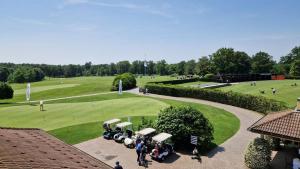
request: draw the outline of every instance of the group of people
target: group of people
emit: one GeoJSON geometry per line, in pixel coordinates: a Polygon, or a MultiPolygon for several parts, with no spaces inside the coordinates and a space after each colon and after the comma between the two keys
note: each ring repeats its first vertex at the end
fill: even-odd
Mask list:
{"type": "Polygon", "coordinates": [[[145,141],[143,141],[139,139],[137,139],[136,142],[136,147],[135,147],[137,155],[137,161],[139,165],[146,165],[146,161],[147,147],[144,142],[145,141]]]}

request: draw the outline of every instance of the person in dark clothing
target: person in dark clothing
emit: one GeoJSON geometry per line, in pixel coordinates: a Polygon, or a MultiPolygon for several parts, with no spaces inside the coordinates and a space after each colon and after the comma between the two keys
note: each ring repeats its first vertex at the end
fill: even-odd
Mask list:
{"type": "Polygon", "coordinates": [[[119,163],[117,160],[116,165],[114,168],[115,169],[123,169],[123,168],[119,163]]]}
{"type": "Polygon", "coordinates": [[[142,147],[142,142],[138,142],[140,143],[136,144],[136,149],[137,157],[137,161],[140,165],[140,158],[142,147]]]}

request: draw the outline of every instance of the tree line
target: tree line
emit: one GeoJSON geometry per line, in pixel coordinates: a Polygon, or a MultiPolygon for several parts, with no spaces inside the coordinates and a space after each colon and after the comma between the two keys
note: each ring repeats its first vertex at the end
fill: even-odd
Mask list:
{"type": "Polygon", "coordinates": [[[300,76],[300,46],[296,46],[286,55],[281,57],[279,62],[277,63],[270,54],[261,51],[250,57],[246,52],[240,51],[236,51],[232,48],[221,48],[209,56],[200,57],[197,61],[195,60],[182,61],[174,64],[168,64],[164,59],[156,62],[152,61],[146,61],[138,60],[131,62],[126,60],[108,64],[99,64],[95,65],[90,62],[88,62],[83,65],[76,65],[72,64],[66,65],[31,64],[0,63],[0,81],[23,82],[29,82],[42,80],[45,76],[52,77],[65,77],[88,76],[109,76],[129,72],[135,74],[143,74],[152,75],[156,74],[161,75],[187,75],[196,74],[202,76],[208,74],[234,74],[265,73],[282,74],[296,76],[300,76]]]}

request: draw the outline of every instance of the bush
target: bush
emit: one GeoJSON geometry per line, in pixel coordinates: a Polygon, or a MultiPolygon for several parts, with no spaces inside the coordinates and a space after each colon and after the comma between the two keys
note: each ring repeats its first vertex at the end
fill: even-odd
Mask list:
{"type": "Polygon", "coordinates": [[[170,107],[163,110],[159,113],[156,127],[158,131],[162,132],[166,132],[173,135],[172,139],[176,146],[183,147],[187,147],[191,145],[190,140],[191,135],[198,136],[198,145],[201,151],[204,151],[211,147],[211,142],[213,139],[213,132],[214,130],[212,125],[206,117],[198,110],[188,106],[182,106],[180,107],[170,107]]]}
{"type": "Polygon", "coordinates": [[[147,83],[144,87],[148,89],[148,92],[152,93],[172,96],[179,97],[187,97],[207,100],[222,103],[231,105],[263,113],[266,113],[272,111],[279,111],[287,108],[287,106],[282,102],[266,98],[262,96],[257,96],[246,94],[239,93],[230,91],[231,92],[226,92],[218,90],[205,89],[193,88],[189,88],[177,86],[159,84],[151,83],[147,83]]]}
{"type": "Polygon", "coordinates": [[[122,86],[123,90],[126,90],[131,89],[136,87],[136,80],[133,74],[129,73],[123,73],[125,74],[117,75],[115,78],[112,85],[112,90],[114,91],[118,90],[119,86],[119,80],[122,80],[122,86]]]}
{"type": "Polygon", "coordinates": [[[271,157],[271,148],[268,141],[264,139],[260,138],[255,138],[248,146],[246,150],[244,158],[246,166],[250,168],[251,169],[264,169],[268,168],[270,163],[271,157]]]}
{"type": "Polygon", "coordinates": [[[12,88],[8,84],[1,82],[0,83],[0,99],[8,99],[13,98],[13,94],[14,92],[12,88]]]}

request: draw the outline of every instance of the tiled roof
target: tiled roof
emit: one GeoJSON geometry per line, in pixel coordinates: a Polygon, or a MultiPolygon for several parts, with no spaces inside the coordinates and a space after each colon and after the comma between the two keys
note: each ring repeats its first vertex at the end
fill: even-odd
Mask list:
{"type": "Polygon", "coordinates": [[[265,116],[259,120],[250,127],[247,129],[253,132],[262,134],[269,135],[276,137],[283,138],[296,141],[300,141],[300,112],[296,111],[284,111],[286,112],[272,113],[271,113],[265,116]]]}
{"type": "Polygon", "coordinates": [[[74,147],[70,145],[68,145],[54,137],[41,130],[37,129],[26,129],[4,128],[0,128],[0,169],[16,169],[49,168],[53,169],[68,168],[81,169],[85,168],[96,169],[111,169],[113,168],[74,147]]]}

